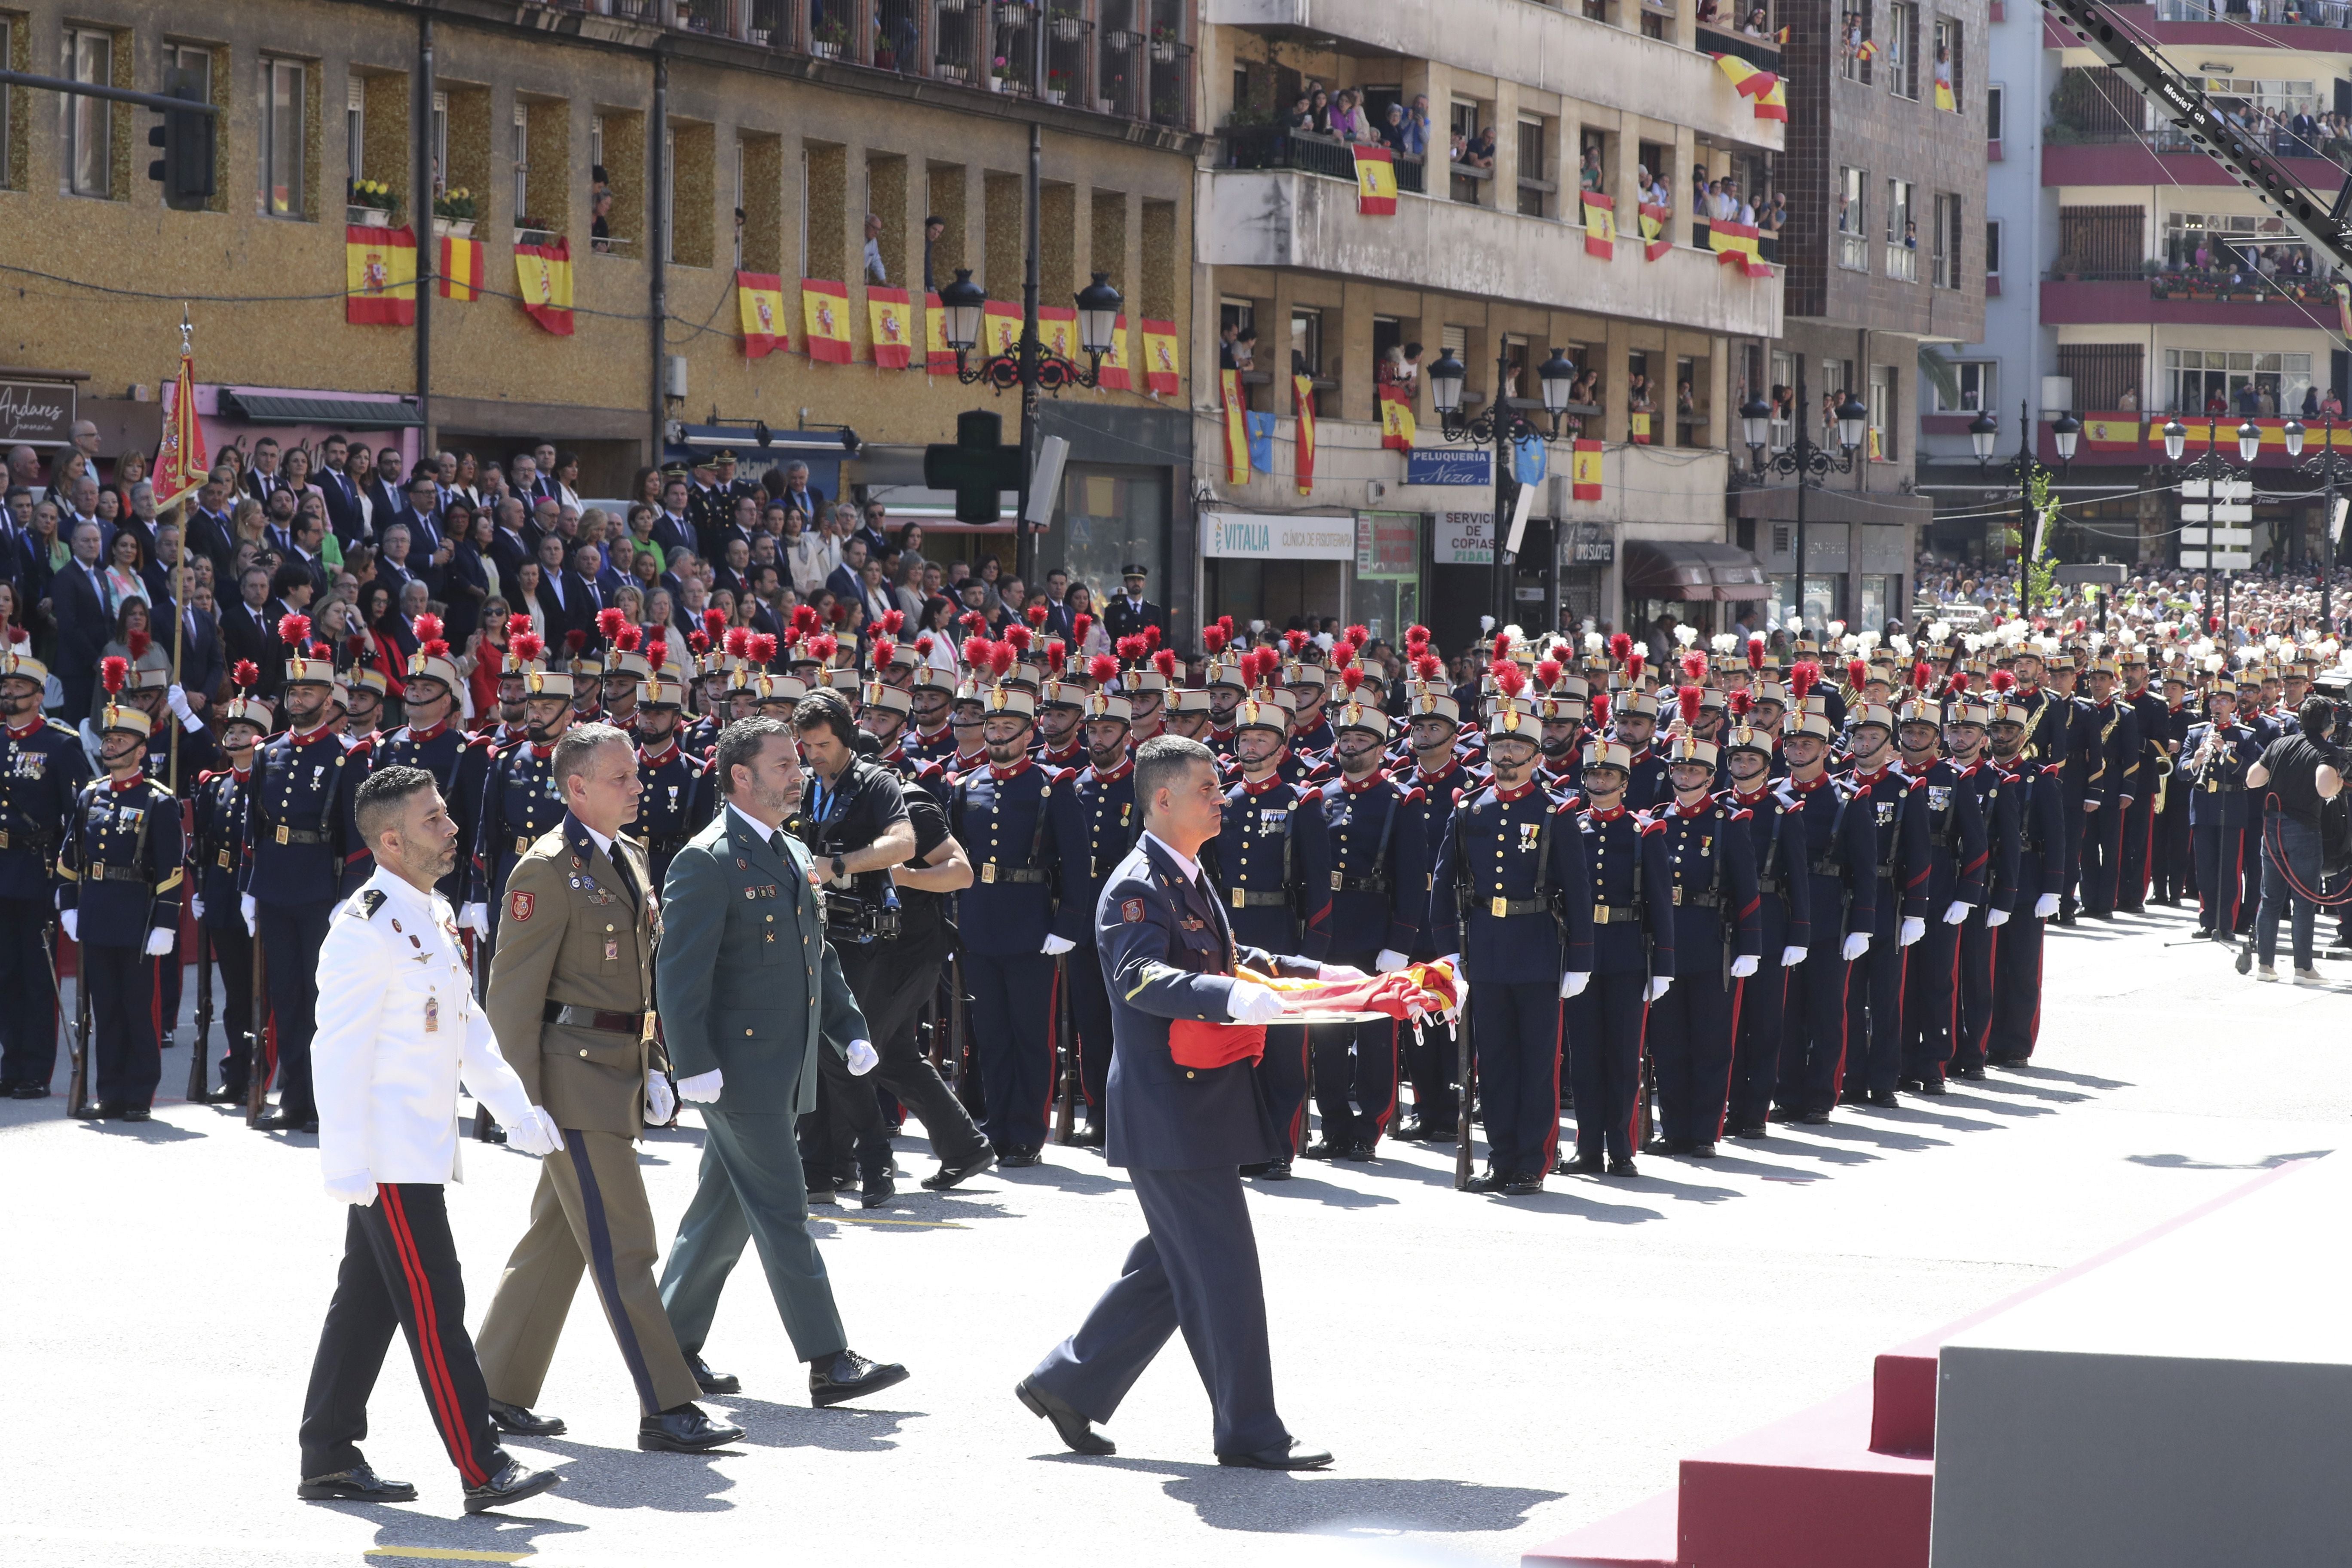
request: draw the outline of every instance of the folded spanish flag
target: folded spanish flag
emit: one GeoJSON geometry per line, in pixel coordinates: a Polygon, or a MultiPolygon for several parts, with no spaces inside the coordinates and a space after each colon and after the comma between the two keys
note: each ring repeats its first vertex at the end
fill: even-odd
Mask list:
{"type": "MultiPolygon", "coordinates": [[[[1275,991],[1289,1013],[1381,1012],[1400,1021],[1455,1010],[1459,995],[1452,969],[1444,963],[1416,963],[1401,970],[1356,981],[1325,981],[1269,975],[1241,968],[1235,976],[1275,991]]],[[[1178,1065],[1197,1070],[1212,1069],[1246,1059],[1255,1062],[1264,1058],[1265,1026],[1177,1019],[1170,1026],[1171,1055],[1178,1065]]]]}

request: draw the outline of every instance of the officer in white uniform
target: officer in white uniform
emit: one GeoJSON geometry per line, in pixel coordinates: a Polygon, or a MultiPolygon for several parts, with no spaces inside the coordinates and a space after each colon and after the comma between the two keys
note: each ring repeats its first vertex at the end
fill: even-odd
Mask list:
{"type": "Polygon", "coordinates": [[[539,1156],[562,1148],[562,1135],[546,1111],[531,1106],[478,1005],[450,905],[434,888],[454,867],[457,834],[430,772],[395,765],[374,772],[358,790],[355,817],[378,869],[333,915],[320,952],[314,1079],[320,1116],[320,1150],[328,1196],[349,1206],[345,1252],[314,1362],[300,1432],[302,1499],[398,1502],[416,1497],[415,1486],[377,1477],[361,1455],[367,1401],[395,1329],[404,1331],[436,1429],[461,1476],[467,1514],[512,1504],[554,1486],[557,1471],[531,1471],[499,1448],[466,1316],[460,1270],[445,1205],[443,1184],[460,1178],[457,1119],[460,1079],[509,1131],[509,1147],[539,1156]]]}

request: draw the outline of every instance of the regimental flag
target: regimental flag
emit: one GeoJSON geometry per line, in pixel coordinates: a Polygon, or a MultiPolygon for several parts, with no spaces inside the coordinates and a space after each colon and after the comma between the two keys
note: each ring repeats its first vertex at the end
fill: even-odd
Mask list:
{"type": "Polygon", "coordinates": [[[744,354],[747,359],[758,359],[789,347],[789,334],[783,320],[783,299],[781,276],[738,270],[736,277],[744,354]]]}
{"type": "Polygon", "coordinates": [[[1311,376],[1294,375],[1296,405],[1297,443],[1295,461],[1297,492],[1303,497],[1312,493],[1314,477],[1316,443],[1315,391],[1311,376]]]}
{"type": "Polygon", "coordinates": [[[1638,214],[1639,227],[1644,243],[1644,259],[1654,261],[1659,259],[1670,252],[1674,243],[1666,229],[1671,215],[1667,209],[1656,204],[1644,203],[1640,205],[1638,214]]]}
{"type": "Polygon", "coordinates": [[[1630,437],[1633,444],[1650,445],[1652,437],[1652,414],[1644,410],[1634,410],[1630,413],[1630,437]]]}
{"type": "Polygon", "coordinates": [[[191,351],[184,348],[172,389],[171,406],[165,412],[162,437],[152,476],[152,484],[158,509],[168,509],[197,492],[208,479],[211,464],[196,405],[195,382],[191,351]]]}
{"type": "Polygon", "coordinates": [[[1041,349],[1072,363],[1076,363],[1079,352],[1076,331],[1076,314],[1075,307],[1052,307],[1041,306],[1039,310],[1039,339],[1041,349]]]}
{"type": "Polygon", "coordinates": [[[415,320],[416,247],[413,229],[353,225],[346,228],[346,321],[352,324],[413,325],[415,320]]]}
{"type": "Polygon", "coordinates": [[[1254,478],[1250,453],[1247,413],[1238,370],[1226,369],[1220,372],[1220,385],[1224,424],[1228,483],[1234,485],[1247,484],[1254,478]]]}
{"type": "Polygon", "coordinates": [[[873,362],[878,368],[905,369],[910,364],[913,338],[910,300],[907,289],[869,284],[866,289],[873,362]]]}
{"type": "Polygon", "coordinates": [[[1951,85],[1948,81],[1938,79],[1934,82],[1934,93],[1935,106],[1937,110],[1957,113],[1958,108],[1956,98],[1951,85]]]}
{"type": "Polygon", "coordinates": [[[558,236],[548,245],[519,245],[515,247],[518,290],[522,308],[544,331],[556,335],[573,335],[573,274],[567,237],[558,236]]]}
{"type": "Polygon", "coordinates": [[[1774,73],[1766,71],[1738,57],[1727,54],[1717,54],[1712,57],[1732,83],[1737,93],[1752,100],[1754,117],[1760,120],[1787,121],[1786,100],[1780,79],[1774,73]]]}
{"type": "Polygon", "coordinates": [[[1601,440],[1579,438],[1572,441],[1571,475],[1571,500],[1582,501],[1597,501],[1602,498],[1602,444],[1601,440]]]}
{"type": "Polygon", "coordinates": [[[1098,387],[1106,391],[1126,391],[1131,388],[1129,350],[1129,325],[1127,318],[1122,314],[1116,318],[1109,346],[1098,367],[1098,387]]]}
{"type": "Polygon", "coordinates": [[[853,351],[846,288],[842,282],[804,278],[800,281],[803,313],[803,342],[812,363],[847,363],[852,362],[853,351]]]}
{"type": "Polygon", "coordinates": [[[2082,442],[2092,451],[2126,451],[2134,449],[2139,445],[2141,417],[2137,412],[2121,414],[2090,415],[2083,418],[2082,442]]]}
{"type": "Polygon", "coordinates": [[[1388,148],[1359,144],[1354,147],[1354,167],[1359,193],[1359,212],[1364,216],[1393,216],[1397,208],[1398,187],[1391,153],[1388,148]]]}
{"type": "Polygon", "coordinates": [[[1382,447],[1408,452],[1412,449],[1417,433],[1411,388],[1384,383],[1378,387],[1382,447]]]}
{"type": "Polygon", "coordinates": [[[1010,302],[989,300],[984,307],[982,352],[986,356],[1011,355],[1019,353],[1023,326],[1022,308],[1010,302]]]}
{"type": "Polygon", "coordinates": [[[1612,259],[1616,229],[1612,198],[1603,194],[1590,191],[1582,193],[1582,211],[1586,232],[1584,245],[1587,253],[1603,259],[1612,259]]]}
{"type": "Polygon", "coordinates": [[[925,297],[925,327],[926,369],[933,376],[955,374],[957,368],[956,356],[946,337],[946,318],[943,305],[937,292],[928,292],[925,297]]]}
{"type": "Polygon", "coordinates": [[[1147,392],[1156,395],[1176,395],[1180,390],[1181,368],[1179,341],[1173,321],[1145,319],[1141,322],[1142,347],[1147,392]]]}
{"type": "Polygon", "coordinates": [[[441,297],[464,303],[477,300],[486,276],[486,251],[483,241],[446,234],[440,237],[438,291],[441,297]]]}

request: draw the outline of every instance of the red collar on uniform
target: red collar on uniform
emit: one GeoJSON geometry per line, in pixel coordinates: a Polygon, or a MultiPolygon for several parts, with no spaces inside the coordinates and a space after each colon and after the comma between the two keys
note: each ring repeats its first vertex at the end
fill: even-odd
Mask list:
{"type": "Polygon", "coordinates": [[[1739,790],[1736,786],[1730,791],[1732,800],[1744,806],[1750,806],[1762,800],[1769,791],[1770,782],[1769,778],[1752,794],[1739,790]]]}
{"type": "Polygon", "coordinates": [[[1097,767],[1093,771],[1094,777],[1099,782],[1116,782],[1129,776],[1133,770],[1133,760],[1131,756],[1124,756],[1118,763],[1107,770],[1097,767]]]}
{"type": "Polygon", "coordinates": [[[1871,785],[1886,776],[1895,763],[1882,763],[1878,768],[1866,771],[1857,766],[1851,775],[1858,784],[1871,785]]]}
{"type": "Polygon", "coordinates": [[[1343,776],[1340,782],[1343,792],[1351,795],[1360,794],[1387,781],[1389,775],[1385,768],[1376,769],[1360,783],[1349,780],[1343,776]]]}
{"type": "Polygon", "coordinates": [[[33,721],[28,725],[21,729],[12,725],[6,727],[6,734],[10,739],[21,741],[29,737],[44,727],[45,720],[37,712],[33,721]]]}
{"type": "Polygon", "coordinates": [[[900,740],[895,742],[888,751],[877,754],[876,762],[885,763],[897,763],[905,762],[903,735],[900,740]]]}
{"type": "Polygon", "coordinates": [[[984,749],[977,753],[967,753],[958,751],[952,759],[968,772],[987,763],[987,755],[984,749]]]}
{"type": "Polygon", "coordinates": [[[1507,788],[1498,784],[1494,786],[1493,792],[1497,801],[1506,804],[1514,803],[1533,795],[1538,787],[1536,779],[1532,776],[1524,784],[1515,788],[1507,788]]]}
{"type": "Polygon", "coordinates": [[[677,746],[675,733],[656,749],[642,751],[640,756],[641,763],[656,765],[665,763],[677,753],[677,746]]]}
{"type": "Polygon", "coordinates": [[[992,776],[1000,782],[1011,780],[1028,771],[1033,765],[1032,760],[1024,755],[1021,760],[1009,768],[1001,767],[991,762],[990,770],[992,776]]]}
{"type": "Polygon", "coordinates": [[[1444,766],[1433,772],[1416,763],[1416,782],[1424,784],[1437,784],[1460,769],[1461,764],[1458,757],[1449,754],[1444,766]]]}
{"type": "Polygon", "coordinates": [[[1059,766],[1080,756],[1086,751],[1081,740],[1059,751],[1048,747],[1043,753],[1043,760],[1059,766]]]}
{"type": "Polygon", "coordinates": [[[1284,784],[1277,763],[1276,770],[1268,774],[1264,780],[1253,781],[1244,776],[1240,783],[1244,794],[1253,796],[1265,794],[1284,784]]]}
{"type": "Polygon", "coordinates": [[[1831,775],[1825,771],[1811,781],[1801,781],[1795,778],[1792,774],[1788,776],[1788,781],[1794,789],[1801,793],[1809,794],[1819,790],[1830,782],[1831,775]]]}
{"type": "Polygon", "coordinates": [[[110,778],[110,787],[112,792],[119,794],[138,786],[145,782],[145,775],[142,770],[136,770],[124,779],[117,780],[110,778]]]}
{"type": "Polygon", "coordinates": [[[1705,797],[1695,806],[1685,806],[1678,800],[1674,804],[1674,810],[1676,815],[1686,819],[1695,819],[1706,814],[1715,804],[1711,797],[1705,797]]]}
{"type": "Polygon", "coordinates": [[[530,754],[536,759],[544,760],[551,756],[556,745],[552,742],[542,745],[533,742],[530,746],[530,754]]]}
{"type": "Polygon", "coordinates": [[[293,744],[299,746],[310,745],[331,737],[330,721],[322,721],[319,726],[308,731],[289,731],[289,736],[293,744]]]}
{"type": "Polygon", "coordinates": [[[944,723],[934,730],[927,731],[919,729],[915,733],[918,743],[925,745],[934,745],[950,735],[951,725],[944,723]]]}
{"type": "Polygon", "coordinates": [[[1235,725],[1230,722],[1221,726],[1213,721],[1210,731],[1212,737],[1220,740],[1230,740],[1235,732],[1235,725]]]}
{"type": "Polygon", "coordinates": [[[1628,761],[1635,764],[1650,760],[1652,754],[1649,743],[1644,743],[1639,751],[1633,753],[1628,761]]]}
{"type": "Polygon", "coordinates": [[[234,781],[241,784],[247,782],[250,776],[250,767],[239,768],[233,765],[229,772],[234,781]]]}
{"type": "Polygon", "coordinates": [[[444,720],[429,728],[420,729],[413,725],[409,727],[409,740],[421,742],[435,739],[448,730],[450,724],[446,714],[444,720]]]}
{"type": "Polygon", "coordinates": [[[1587,815],[1593,820],[1604,823],[1612,822],[1627,815],[1627,809],[1622,803],[1615,806],[1605,808],[1588,806],[1587,815]]]}

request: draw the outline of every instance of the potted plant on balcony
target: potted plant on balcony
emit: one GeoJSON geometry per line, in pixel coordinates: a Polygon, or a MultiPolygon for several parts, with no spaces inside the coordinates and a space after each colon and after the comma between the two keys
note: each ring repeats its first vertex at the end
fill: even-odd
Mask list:
{"type": "Polygon", "coordinates": [[[1071,73],[1066,69],[1049,68],[1046,77],[1046,99],[1056,105],[1065,103],[1071,83],[1071,73]]]}
{"type": "Polygon", "coordinates": [[[818,58],[839,59],[843,47],[848,42],[848,28],[845,22],[835,16],[819,23],[812,33],[811,52],[818,58]]]}
{"type": "Polygon", "coordinates": [[[1110,94],[1099,97],[1096,100],[1097,111],[1107,114],[1116,113],[1117,110],[1117,95],[1125,92],[1124,73],[1114,73],[1109,81],[1110,94]]]}
{"type": "Polygon", "coordinates": [[[551,244],[556,237],[555,226],[547,220],[526,215],[518,215],[514,220],[514,244],[518,246],[551,244]]]}
{"type": "Polygon", "coordinates": [[[1176,58],[1178,46],[1180,41],[1176,28],[1162,25],[1154,26],[1151,32],[1150,47],[1152,58],[1160,64],[1172,64],[1176,58]]]}
{"type": "Polygon", "coordinates": [[[1009,63],[1006,57],[1000,55],[993,58],[991,63],[989,82],[991,90],[1001,93],[1013,91],[1009,63]]]}
{"type": "Polygon", "coordinates": [[[433,204],[435,234],[470,238],[474,232],[478,213],[476,198],[468,189],[456,186],[436,196],[433,204]]]}
{"type": "Polygon", "coordinates": [[[397,197],[384,182],[355,178],[348,184],[346,224],[362,226],[390,226],[395,220],[398,208],[397,197]]]}

